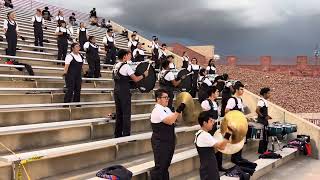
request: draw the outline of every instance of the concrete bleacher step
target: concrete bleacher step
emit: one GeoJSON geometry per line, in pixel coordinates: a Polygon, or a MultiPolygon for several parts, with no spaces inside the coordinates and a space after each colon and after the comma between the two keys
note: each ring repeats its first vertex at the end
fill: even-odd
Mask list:
{"type": "MultiPolygon", "coordinates": [[[[97,102],[68,103],[71,104],[79,104],[83,106],[79,107],[75,107],[75,105],[68,107],[63,107],[65,103],[34,104],[8,105],[0,105],[0,118],[4,120],[0,122],[1,127],[8,126],[23,125],[41,123],[56,122],[68,120],[79,119],[83,119],[98,118],[105,117],[107,114],[115,112],[115,106],[114,101],[101,101],[97,102]]],[[[139,114],[150,113],[154,106],[154,99],[150,100],[132,100],[132,114],[139,114]]]]}
{"type": "MultiPolygon", "coordinates": [[[[102,118],[76,120],[47,123],[33,124],[26,125],[12,126],[0,127],[0,141],[7,146],[13,151],[17,153],[23,151],[38,150],[36,149],[51,148],[61,146],[65,146],[77,143],[82,143],[95,141],[103,139],[113,138],[113,134],[115,125],[115,120],[111,120],[110,118],[102,118]]],[[[150,114],[138,114],[132,116],[131,120],[132,134],[143,133],[151,130],[150,121],[150,114]]],[[[0,155],[6,155],[8,154],[7,150],[0,148],[0,155]]]]}
{"type": "MultiPolygon", "coordinates": [[[[19,104],[34,104],[53,103],[63,103],[64,99],[64,93],[54,93],[50,94],[46,93],[36,94],[16,94],[10,93],[12,94],[0,94],[0,104],[3,105],[7,105],[12,104],[10,105],[19,104]]],[[[108,101],[112,101],[114,96],[113,95],[113,89],[111,92],[101,93],[82,93],[80,102],[89,102],[108,101]]],[[[147,93],[140,93],[134,92],[136,93],[132,93],[132,97],[131,98],[132,100],[153,99],[153,92],[147,93]]]]}
{"type": "MultiPolygon", "coordinates": [[[[92,142],[73,145],[36,151],[21,153],[16,155],[1,156],[0,160],[7,163],[7,164],[0,167],[0,178],[11,179],[11,169],[10,163],[20,159],[26,159],[37,156],[41,156],[42,158],[36,161],[31,162],[26,165],[28,171],[37,173],[31,173],[31,179],[37,179],[56,176],[61,174],[84,169],[95,165],[111,163],[118,160],[122,160],[147,153],[151,153],[151,144],[150,140],[151,136],[151,132],[146,133],[141,133],[125,137],[92,142]]],[[[180,127],[176,128],[177,140],[177,147],[193,144],[194,133],[199,129],[199,126],[194,126],[192,127],[180,127]]]]}

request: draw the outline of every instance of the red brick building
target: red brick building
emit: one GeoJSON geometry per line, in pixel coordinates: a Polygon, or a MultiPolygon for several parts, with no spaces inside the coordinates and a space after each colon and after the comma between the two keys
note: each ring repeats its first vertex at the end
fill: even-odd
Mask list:
{"type": "Polygon", "coordinates": [[[190,58],[190,60],[195,57],[198,61],[198,64],[202,66],[207,66],[208,62],[207,58],[199,53],[183,45],[178,43],[173,43],[175,44],[170,44],[168,50],[172,51],[174,53],[180,56],[182,56],[183,52],[185,52],[185,50],[190,58]]]}

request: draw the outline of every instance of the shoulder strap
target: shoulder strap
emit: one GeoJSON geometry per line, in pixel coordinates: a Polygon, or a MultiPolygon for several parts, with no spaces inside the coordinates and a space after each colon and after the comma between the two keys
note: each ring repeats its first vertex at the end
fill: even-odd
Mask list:
{"type": "Polygon", "coordinates": [[[195,141],[195,145],[197,142],[197,140],[199,136],[203,131],[200,131],[196,136],[195,141]]]}
{"type": "Polygon", "coordinates": [[[238,106],[238,101],[236,97],[230,97],[233,98],[235,101],[235,105],[238,106]]]}
{"type": "Polygon", "coordinates": [[[211,108],[212,110],[213,108],[213,102],[209,99],[207,99],[208,102],[211,108]]]}
{"type": "Polygon", "coordinates": [[[163,78],[165,78],[165,76],[171,71],[168,70],[164,73],[163,78]]]}

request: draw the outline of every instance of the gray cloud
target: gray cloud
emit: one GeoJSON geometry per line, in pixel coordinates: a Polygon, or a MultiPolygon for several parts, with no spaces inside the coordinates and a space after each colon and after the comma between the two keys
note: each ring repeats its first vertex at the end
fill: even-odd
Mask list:
{"type": "MultiPolygon", "coordinates": [[[[304,1],[298,0],[240,0],[173,0],[164,0],[160,1],[148,0],[110,0],[106,1],[91,0],[89,5],[85,2],[80,2],[73,0],[68,0],[64,6],[68,8],[75,8],[87,12],[93,7],[97,8],[98,14],[112,19],[121,24],[128,27],[132,30],[139,29],[141,33],[147,37],[157,34],[163,40],[169,43],[177,41],[187,45],[213,44],[217,47],[217,52],[225,55],[232,54],[242,56],[271,55],[282,56],[311,55],[315,44],[319,42],[318,36],[320,27],[319,17],[320,11],[320,1],[314,0],[308,0],[304,1]],[[77,2],[77,7],[72,6],[77,2]]],[[[66,0],[44,0],[61,5],[66,0]]]]}

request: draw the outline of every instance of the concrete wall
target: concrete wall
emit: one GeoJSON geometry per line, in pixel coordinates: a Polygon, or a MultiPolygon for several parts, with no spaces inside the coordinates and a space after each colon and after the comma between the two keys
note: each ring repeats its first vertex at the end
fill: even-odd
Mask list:
{"type": "MultiPolygon", "coordinates": [[[[270,102],[269,103],[269,113],[270,115],[273,119],[273,121],[278,121],[292,123],[296,124],[298,126],[298,130],[297,134],[302,134],[309,135],[311,138],[312,152],[312,157],[318,159],[320,158],[320,154],[319,150],[320,144],[320,127],[319,127],[312,123],[307,120],[304,119],[295,114],[288,111],[277,105],[270,102]]],[[[256,95],[246,90],[243,96],[244,103],[249,107],[252,112],[255,110],[258,99],[259,101],[259,96],[256,95]]]]}
{"type": "Polygon", "coordinates": [[[206,46],[186,46],[190,49],[206,57],[207,60],[210,60],[212,57],[213,59],[213,57],[215,53],[214,54],[215,47],[212,45],[208,45],[206,46]]]}

